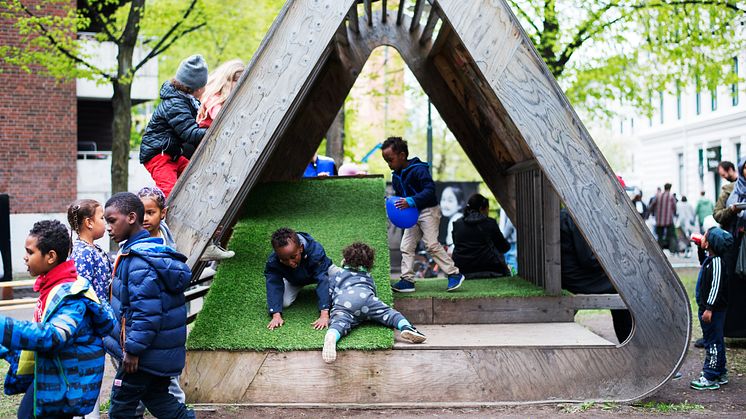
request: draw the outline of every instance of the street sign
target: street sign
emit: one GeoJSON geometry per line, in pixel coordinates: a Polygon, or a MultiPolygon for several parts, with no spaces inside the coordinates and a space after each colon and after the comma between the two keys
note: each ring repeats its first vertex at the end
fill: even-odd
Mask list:
{"type": "Polygon", "coordinates": [[[711,172],[716,172],[719,164],[721,160],[721,146],[711,147],[706,150],[707,170],[711,172]]]}

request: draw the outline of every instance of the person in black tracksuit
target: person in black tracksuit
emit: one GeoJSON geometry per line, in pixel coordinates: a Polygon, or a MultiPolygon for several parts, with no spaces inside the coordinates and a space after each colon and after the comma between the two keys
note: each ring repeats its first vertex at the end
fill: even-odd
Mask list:
{"type": "Polygon", "coordinates": [[[698,390],[716,389],[728,382],[726,364],[726,357],[724,339],[724,332],[727,304],[727,288],[729,267],[731,262],[729,255],[734,242],[731,234],[719,228],[715,227],[708,230],[700,245],[699,253],[701,265],[696,287],[696,299],[698,306],[698,316],[703,333],[705,356],[702,373],[700,378],[691,382],[691,387],[698,390]],[[709,254],[705,257],[704,249],[709,254]]]}
{"type": "Polygon", "coordinates": [[[473,194],[467,202],[463,217],[456,221],[453,226],[453,235],[454,249],[452,257],[460,272],[469,278],[478,277],[510,276],[511,272],[504,260],[503,254],[510,250],[510,246],[500,230],[496,220],[487,216],[489,209],[489,202],[482,194],[473,194]]]}
{"type": "MultiPolygon", "coordinates": [[[[608,277],[567,211],[564,207],[560,212],[561,264],[561,278],[562,288],[573,293],[582,294],[618,294],[608,277]]],[[[631,333],[633,323],[629,310],[611,310],[615,333],[620,343],[624,342],[631,333]]]]}

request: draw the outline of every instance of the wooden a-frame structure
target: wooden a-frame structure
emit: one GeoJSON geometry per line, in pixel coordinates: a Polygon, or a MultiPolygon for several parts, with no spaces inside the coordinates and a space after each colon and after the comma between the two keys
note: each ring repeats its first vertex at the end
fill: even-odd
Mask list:
{"type": "Polygon", "coordinates": [[[334,367],[324,367],[317,355],[279,356],[259,373],[256,358],[241,364],[235,352],[194,363],[187,388],[206,390],[199,381],[199,368],[216,368],[227,373],[237,368],[242,375],[221,380],[232,385],[244,380],[254,382],[198,401],[321,403],[368,403],[477,404],[572,400],[632,400],[651,393],[672,376],[683,360],[689,340],[691,315],[685,290],[634,209],[609,166],[504,0],[427,0],[401,1],[397,8],[388,10],[386,0],[374,4],[352,0],[288,0],[250,63],[237,88],[218,117],[172,193],[168,223],[192,267],[220,225],[231,223],[252,187],[258,182],[297,178],[322,139],[372,50],[381,45],[396,47],[483,178],[518,227],[521,275],[545,287],[550,295],[559,295],[559,205],[564,202],[631,312],[635,325],[631,337],[620,346],[588,347],[496,347],[473,351],[392,351],[379,360],[369,353],[352,354],[334,367]],[[422,361],[410,377],[401,373],[418,358],[422,361]],[[361,388],[358,373],[369,378],[367,389],[361,388]],[[283,382],[282,374],[298,377],[293,383],[283,382]],[[407,5],[415,7],[412,17],[405,11],[407,5]],[[227,361],[233,365],[225,370],[218,363],[227,361]],[[420,389],[415,395],[401,389],[420,389]]]}

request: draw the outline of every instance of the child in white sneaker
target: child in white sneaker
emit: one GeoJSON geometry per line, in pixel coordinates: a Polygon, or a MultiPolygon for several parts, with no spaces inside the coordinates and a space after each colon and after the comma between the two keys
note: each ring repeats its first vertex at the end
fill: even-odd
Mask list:
{"type": "Polygon", "coordinates": [[[329,329],[325,336],[322,357],[327,364],[336,361],[336,344],[342,336],[347,335],[351,329],[363,321],[371,320],[396,329],[400,330],[402,338],[412,343],[423,343],[427,338],[406,320],[403,315],[380,300],[376,295],[376,289],[374,281],[369,272],[373,265],[375,254],[374,250],[366,244],[361,242],[357,242],[350,245],[343,250],[343,267],[330,282],[329,288],[332,301],[329,329]]]}

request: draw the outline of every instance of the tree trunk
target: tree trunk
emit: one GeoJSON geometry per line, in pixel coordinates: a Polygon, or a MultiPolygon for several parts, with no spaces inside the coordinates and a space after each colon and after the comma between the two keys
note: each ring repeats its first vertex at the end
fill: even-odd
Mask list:
{"type": "Polygon", "coordinates": [[[113,131],[111,174],[111,194],[128,190],[128,170],[130,147],[131,117],[132,106],[131,95],[131,84],[118,82],[113,84],[114,94],[112,99],[113,111],[113,131]]]}
{"type": "Polygon", "coordinates": [[[326,136],[327,140],[326,147],[326,156],[333,158],[338,169],[342,165],[344,158],[344,146],[345,132],[344,127],[345,119],[344,112],[345,110],[343,106],[330,126],[326,136]]]}

